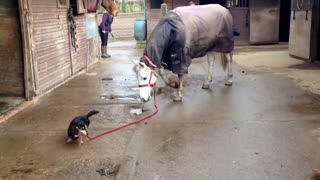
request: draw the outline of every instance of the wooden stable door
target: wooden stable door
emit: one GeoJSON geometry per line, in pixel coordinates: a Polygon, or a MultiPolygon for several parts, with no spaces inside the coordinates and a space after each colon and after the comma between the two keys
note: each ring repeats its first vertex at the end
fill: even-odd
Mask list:
{"type": "Polygon", "coordinates": [[[252,44],[263,44],[278,43],[279,39],[279,28],[280,6],[280,0],[272,0],[268,1],[256,0],[250,0],[250,25],[249,32],[250,34],[249,39],[249,43],[252,44]]]}

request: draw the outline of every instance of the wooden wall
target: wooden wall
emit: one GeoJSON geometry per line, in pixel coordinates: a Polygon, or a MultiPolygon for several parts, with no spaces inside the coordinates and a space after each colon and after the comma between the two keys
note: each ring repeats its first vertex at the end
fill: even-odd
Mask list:
{"type": "Polygon", "coordinates": [[[93,52],[93,48],[97,49],[98,39],[87,40],[86,35],[86,15],[80,15],[74,16],[77,28],[76,29],[78,47],[76,51],[71,45],[69,25],[69,21],[67,16],[68,6],[62,7],[58,7],[57,0],[0,0],[0,21],[1,19],[0,33],[0,96],[23,96],[30,100],[35,96],[41,94],[65,81],[72,76],[85,69],[96,62],[97,51],[93,52]],[[92,52],[89,58],[88,51],[92,52]],[[28,79],[25,84],[25,78],[28,79]]]}
{"type": "Polygon", "coordinates": [[[79,72],[87,67],[87,46],[85,22],[85,15],[78,15],[73,17],[76,23],[77,50],[72,47],[70,38],[69,21],[67,15],[68,8],[58,8],[56,0],[29,0],[29,8],[31,12],[31,16],[32,22],[30,27],[31,29],[31,46],[34,47],[33,61],[35,82],[36,95],[41,94],[64,81],[73,75],[79,72]]]}
{"type": "Polygon", "coordinates": [[[77,27],[76,29],[76,33],[78,45],[77,52],[72,46],[71,48],[72,58],[73,68],[73,72],[77,73],[85,68],[86,68],[87,60],[87,49],[86,30],[85,24],[86,18],[85,20],[85,15],[81,15],[77,16],[74,16],[74,18],[76,22],[77,27]]]}
{"type": "Polygon", "coordinates": [[[24,96],[24,85],[23,62],[20,31],[19,13],[18,8],[18,0],[0,0],[0,19],[1,23],[0,28],[0,96],[24,96]]]}
{"type": "Polygon", "coordinates": [[[38,92],[42,92],[46,90],[52,86],[62,81],[71,75],[71,63],[69,45],[69,37],[68,28],[67,13],[67,9],[58,9],[56,0],[32,0],[30,6],[33,21],[32,26],[32,32],[34,47],[34,60],[36,83],[36,89],[38,92]]]}

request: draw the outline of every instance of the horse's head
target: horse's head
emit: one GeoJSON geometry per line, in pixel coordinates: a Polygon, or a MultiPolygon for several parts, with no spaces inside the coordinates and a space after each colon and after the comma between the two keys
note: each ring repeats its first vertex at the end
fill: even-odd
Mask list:
{"type": "Polygon", "coordinates": [[[102,0],[101,4],[108,12],[114,16],[118,16],[117,15],[119,11],[119,10],[115,2],[115,0],[102,0]]]}
{"type": "Polygon", "coordinates": [[[157,80],[157,75],[154,70],[154,69],[148,66],[147,66],[145,62],[133,61],[134,63],[134,68],[133,68],[136,73],[138,81],[139,90],[141,102],[147,102],[151,99],[152,93],[153,88],[157,80]]]}

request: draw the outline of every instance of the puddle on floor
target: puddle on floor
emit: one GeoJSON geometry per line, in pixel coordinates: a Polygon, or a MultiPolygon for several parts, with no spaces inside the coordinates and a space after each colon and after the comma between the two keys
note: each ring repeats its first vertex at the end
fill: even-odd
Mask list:
{"type": "Polygon", "coordinates": [[[130,113],[134,115],[139,115],[143,113],[143,110],[140,108],[136,109],[132,109],[131,108],[130,113]]]}
{"type": "Polygon", "coordinates": [[[92,72],[90,73],[86,73],[87,76],[96,76],[98,74],[96,72],[92,72]]]}
{"type": "Polygon", "coordinates": [[[24,99],[20,97],[0,97],[0,114],[3,114],[9,111],[20,104],[24,101],[24,99]]]}
{"type": "Polygon", "coordinates": [[[111,101],[117,103],[124,103],[122,104],[135,103],[133,104],[141,103],[140,99],[138,95],[121,96],[115,95],[110,95],[104,96],[104,95],[99,97],[103,100],[111,101]]]}

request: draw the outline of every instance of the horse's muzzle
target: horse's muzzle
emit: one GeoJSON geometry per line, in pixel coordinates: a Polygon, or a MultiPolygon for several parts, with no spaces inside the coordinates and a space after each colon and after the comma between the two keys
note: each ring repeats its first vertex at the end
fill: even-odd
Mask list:
{"type": "Polygon", "coordinates": [[[144,103],[148,102],[150,100],[150,96],[149,95],[147,99],[141,97],[140,100],[144,103]]]}

